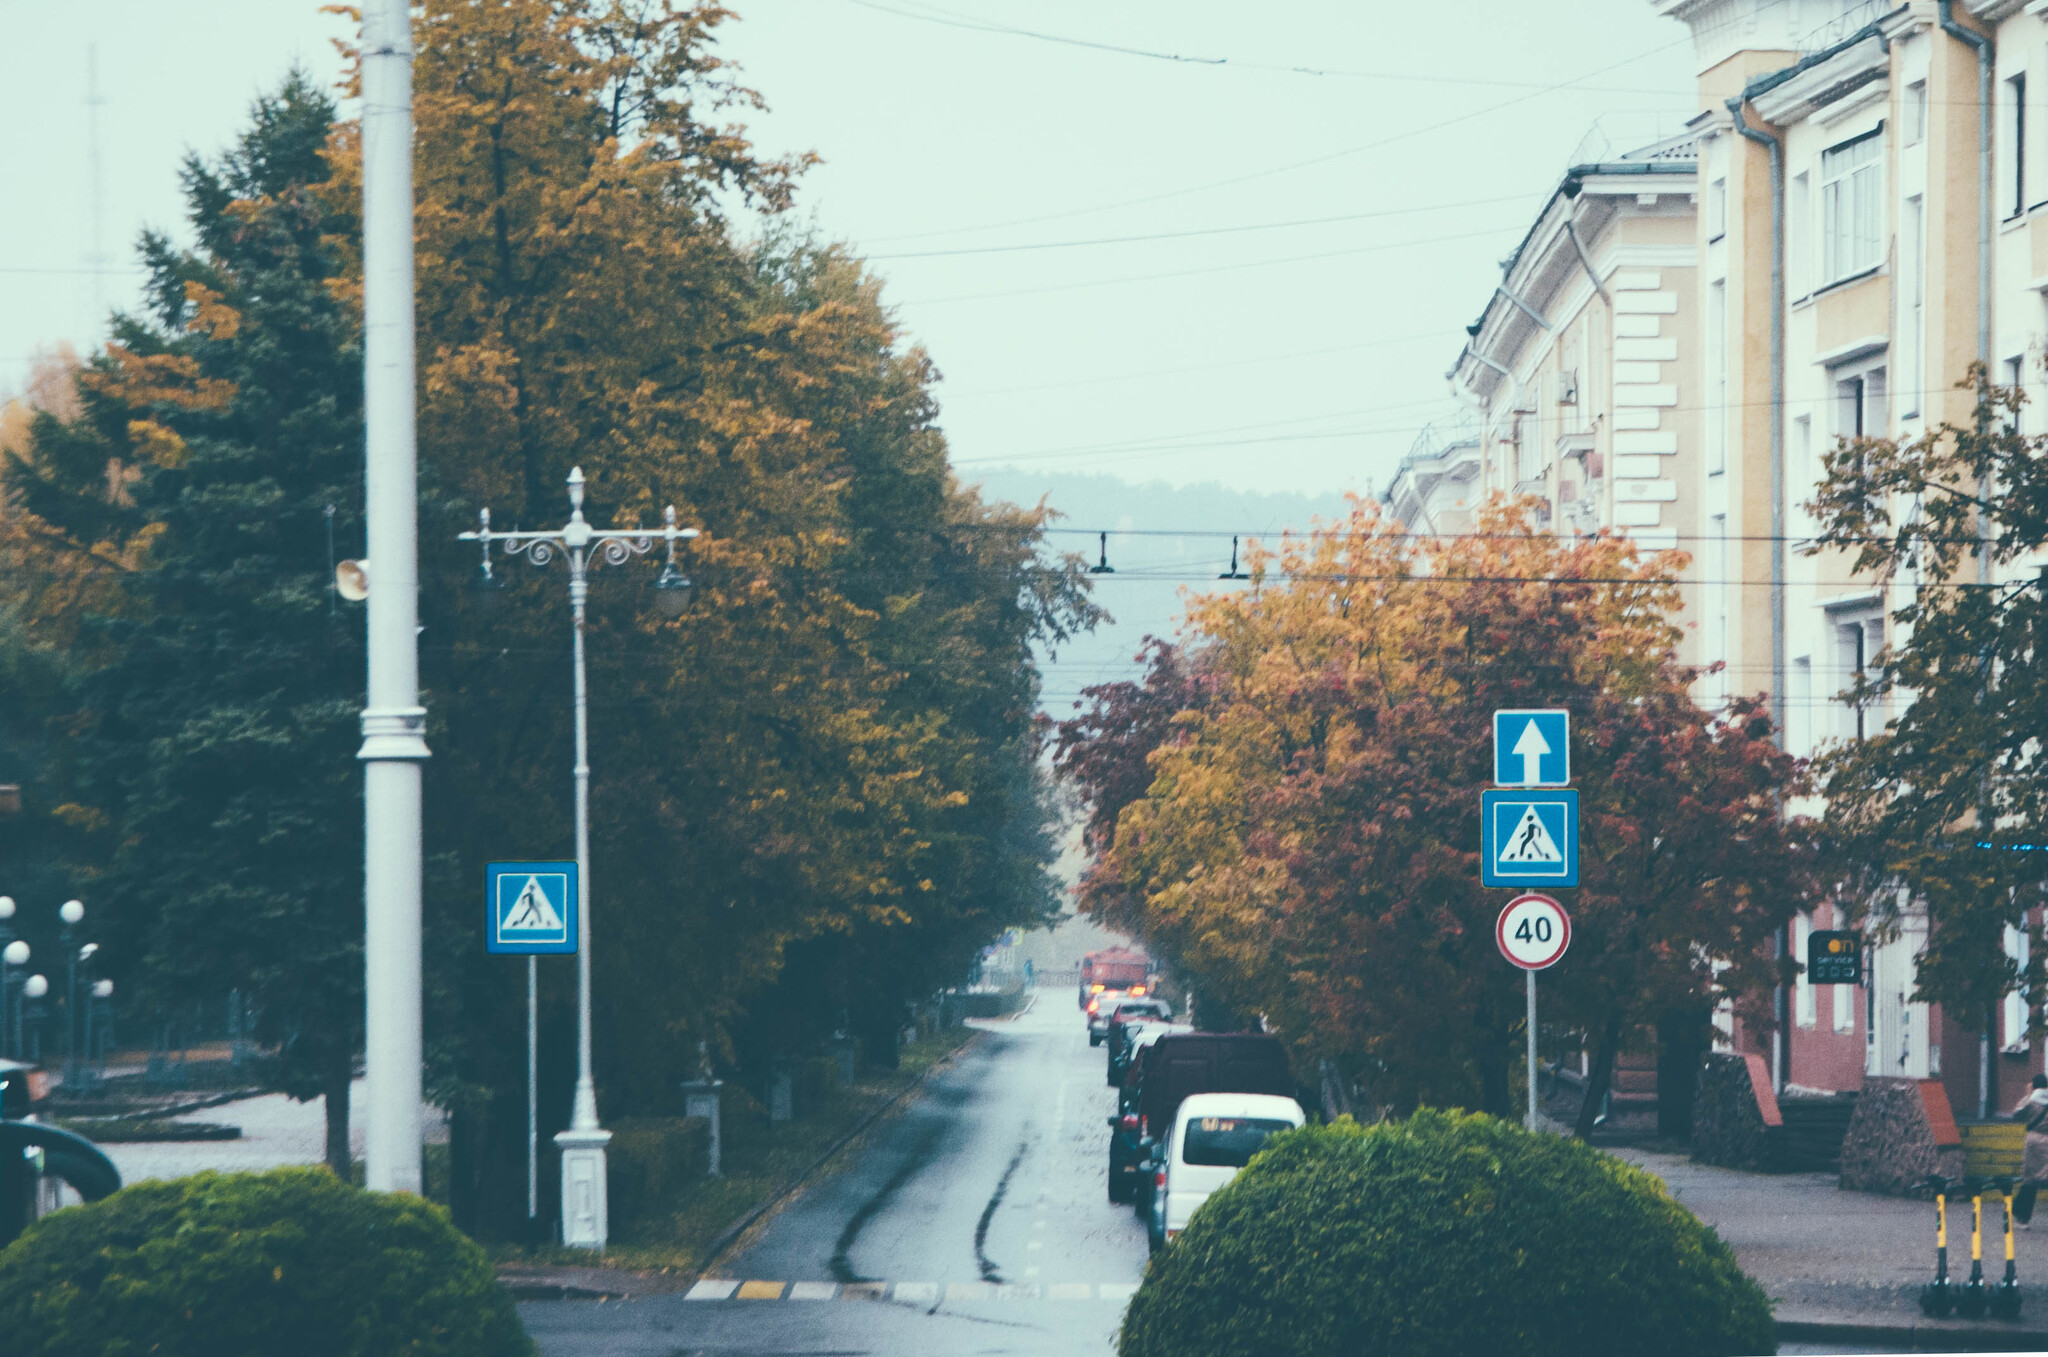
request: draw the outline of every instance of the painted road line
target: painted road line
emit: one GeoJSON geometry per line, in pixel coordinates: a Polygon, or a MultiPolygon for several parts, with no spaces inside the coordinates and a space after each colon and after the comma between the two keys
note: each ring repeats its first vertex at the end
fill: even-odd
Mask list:
{"type": "Polygon", "coordinates": [[[740,1284],[736,1279],[701,1279],[692,1286],[685,1296],[685,1300],[723,1300],[729,1298],[740,1284]]]}
{"type": "Polygon", "coordinates": [[[987,1302],[1053,1300],[1094,1300],[1127,1302],[1138,1288],[1138,1283],[999,1283],[984,1281],[947,1283],[909,1282],[892,1284],[885,1282],[838,1283],[817,1281],[789,1283],[779,1280],[700,1279],[684,1294],[684,1300],[701,1301],[741,1300],[828,1301],[881,1301],[887,1299],[908,1303],[934,1303],[943,1298],[949,1302],[987,1302]]]}

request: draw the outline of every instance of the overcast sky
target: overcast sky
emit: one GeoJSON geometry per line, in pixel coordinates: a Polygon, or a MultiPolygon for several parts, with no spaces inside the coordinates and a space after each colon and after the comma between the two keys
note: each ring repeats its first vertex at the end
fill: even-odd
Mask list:
{"type": "MultiPolygon", "coordinates": [[[[1463,0],[1246,6],[1190,0],[947,0],[742,0],[722,44],[772,106],[751,122],[765,150],[819,152],[797,210],[873,259],[908,330],[941,366],[944,420],[962,473],[1003,466],[1315,492],[1381,486],[1420,425],[1448,408],[1442,375],[1529,218],[1599,118],[1616,145],[1678,123],[1692,109],[1690,43],[1645,0],[1463,0]]],[[[0,0],[0,125],[8,129],[0,187],[0,391],[16,389],[38,344],[96,342],[96,316],[134,297],[133,240],[144,224],[178,227],[177,162],[187,149],[216,150],[238,130],[251,98],[297,61],[329,77],[342,21],[298,0],[0,0]],[[92,43],[99,62],[103,247],[113,272],[96,277],[87,73],[92,43]]]]}

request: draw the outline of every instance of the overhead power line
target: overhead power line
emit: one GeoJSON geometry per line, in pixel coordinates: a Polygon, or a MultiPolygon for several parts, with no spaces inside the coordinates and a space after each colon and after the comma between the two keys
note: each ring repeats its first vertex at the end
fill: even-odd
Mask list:
{"type": "Polygon", "coordinates": [[[1339,150],[1261,170],[1148,195],[1027,217],[975,225],[876,237],[878,241],[903,241],[972,233],[1090,215],[1126,207],[1144,205],[1256,181],[1341,160],[1439,130],[1477,120],[1583,82],[1606,73],[1690,43],[1689,36],[1569,79],[1550,83],[1515,97],[1478,107],[1452,117],[1405,130],[1339,150]]]}

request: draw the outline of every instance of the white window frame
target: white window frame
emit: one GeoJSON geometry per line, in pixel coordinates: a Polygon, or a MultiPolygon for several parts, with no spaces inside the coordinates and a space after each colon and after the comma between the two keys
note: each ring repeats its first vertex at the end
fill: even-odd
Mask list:
{"type": "Polygon", "coordinates": [[[1900,256],[1905,274],[1901,291],[1900,356],[1898,390],[1901,416],[1917,417],[1921,413],[1923,389],[1926,383],[1925,340],[1926,265],[1925,250],[1925,198],[1914,194],[1902,206],[1900,256]]]}
{"type": "Polygon", "coordinates": [[[1710,244],[1723,238],[1727,232],[1728,220],[1728,180],[1724,176],[1712,180],[1709,185],[1707,222],[1708,228],[1708,240],[1710,244]]]}
{"type": "Polygon", "coordinates": [[[1821,152],[1821,286],[1830,285],[1872,271],[1883,263],[1885,223],[1883,124],[1877,128],[1821,152]]]}
{"type": "Polygon", "coordinates": [[[1709,285],[1707,303],[1707,401],[1705,409],[1707,469],[1709,475],[1726,473],[1729,436],[1728,383],[1729,366],[1727,312],[1727,279],[1714,279],[1709,285]]]}
{"type": "Polygon", "coordinates": [[[2002,166],[1998,202],[2002,205],[2000,215],[2003,220],[2015,220],[2027,211],[2027,73],[2022,69],[2003,81],[2000,101],[2002,105],[2001,133],[2009,149],[2002,166]]]}
{"type": "Polygon", "coordinates": [[[2013,961],[2022,978],[2020,986],[2004,996],[2001,1006],[2003,1048],[2006,1053],[2021,1053],[2029,1048],[2027,1003],[2028,997],[2023,978],[2029,962],[2029,936],[2024,929],[2008,924],[2004,930],[2004,951],[2007,958],[2013,961]]]}
{"type": "Polygon", "coordinates": [[[1812,212],[1811,177],[1807,171],[1801,171],[1793,177],[1788,211],[1787,234],[1790,296],[1803,299],[1813,291],[1813,266],[1815,233],[1812,212]]]}
{"type": "Polygon", "coordinates": [[[1799,758],[1810,757],[1814,751],[1814,728],[1813,665],[1811,656],[1802,655],[1792,658],[1789,686],[1786,736],[1788,752],[1799,758]]]}
{"type": "Polygon", "coordinates": [[[1923,78],[1910,82],[1906,87],[1903,104],[1902,144],[1906,146],[1918,145],[1925,139],[1928,122],[1928,81],[1923,78]]]}
{"type": "Polygon", "coordinates": [[[1861,740],[1883,729],[1885,713],[1882,704],[1860,708],[1845,696],[1873,662],[1884,644],[1886,618],[1881,606],[1865,605],[1852,608],[1829,609],[1826,617],[1837,655],[1835,695],[1831,703],[1838,713],[1840,739],[1861,740]]]}

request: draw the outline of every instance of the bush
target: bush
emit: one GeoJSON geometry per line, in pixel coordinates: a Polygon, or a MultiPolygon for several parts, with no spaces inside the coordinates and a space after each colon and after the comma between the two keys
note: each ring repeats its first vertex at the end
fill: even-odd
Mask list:
{"type": "Polygon", "coordinates": [[[666,1225],[680,1205],[683,1193],[704,1179],[708,1168],[709,1128],[708,1120],[676,1117],[636,1117],[614,1122],[607,1160],[612,1229],[622,1237],[651,1226],[666,1225]]]}
{"type": "Polygon", "coordinates": [[[534,1350],[482,1250],[453,1227],[445,1211],[417,1197],[372,1193],[343,1184],[324,1169],[285,1169],[261,1175],[214,1175],[136,1184],[97,1203],[61,1210],[37,1222],[0,1254],[0,1334],[9,1357],[141,1357],[384,1357],[524,1357],[534,1350]]]}
{"type": "Polygon", "coordinates": [[[1533,1134],[1492,1117],[1423,1110],[1404,1122],[1362,1127],[1348,1121],[1278,1135],[1152,1264],[1125,1317],[1120,1357],[1339,1357],[1501,1354],[1524,1357],[1635,1353],[1685,1357],[1776,1351],[1770,1303],[1717,1236],[1669,1197],[1658,1179],[1574,1140],[1533,1134]]]}

